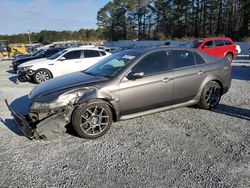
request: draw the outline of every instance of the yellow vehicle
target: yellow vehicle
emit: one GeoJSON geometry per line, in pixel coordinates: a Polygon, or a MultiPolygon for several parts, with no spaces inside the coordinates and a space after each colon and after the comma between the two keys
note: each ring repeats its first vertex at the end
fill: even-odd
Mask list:
{"type": "Polygon", "coordinates": [[[26,48],[24,44],[9,44],[9,41],[5,40],[0,40],[0,60],[5,59],[13,58],[13,57],[23,54],[27,54],[26,48]]]}

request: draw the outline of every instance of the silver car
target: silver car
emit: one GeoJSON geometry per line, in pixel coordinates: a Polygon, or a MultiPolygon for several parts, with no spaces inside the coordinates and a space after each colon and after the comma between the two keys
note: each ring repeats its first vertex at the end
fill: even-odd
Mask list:
{"type": "Polygon", "coordinates": [[[51,139],[66,130],[64,125],[68,124],[73,127],[79,136],[91,139],[99,137],[105,134],[111,126],[112,122],[123,120],[185,106],[196,105],[204,109],[210,109],[215,107],[219,103],[221,96],[229,90],[231,82],[231,65],[226,60],[213,58],[203,53],[190,48],[180,47],[157,47],[157,48],[130,50],[124,51],[111,55],[83,72],[78,72],[53,79],[41,84],[32,90],[29,96],[31,102],[29,114],[23,116],[16,113],[10,108],[18,126],[28,138],[38,138],[51,139]]]}

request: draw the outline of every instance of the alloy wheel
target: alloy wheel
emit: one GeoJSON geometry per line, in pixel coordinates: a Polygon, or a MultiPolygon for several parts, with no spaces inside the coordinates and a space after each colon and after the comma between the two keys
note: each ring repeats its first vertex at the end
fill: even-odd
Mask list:
{"type": "Polygon", "coordinates": [[[40,83],[45,81],[49,79],[50,79],[50,75],[45,71],[41,71],[37,72],[35,76],[37,81],[40,83]]]}
{"type": "Polygon", "coordinates": [[[110,118],[106,109],[100,106],[93,106],[88,108],[82,113],[81,118],[81,122],[80,127],[81,129],[84,133],[92,136],[97,135],[103,132],[108,125],[110,120],[110,118]]]}
{"type": "Polygon", "coordinates": [[[220,101],[221,89],[218,85],[213,84],[213,85],[210,86],[206,92],[205,96],[205,100],[207,104],[211,107],[212,107],[216,106],[219,102],[220,101]]]}

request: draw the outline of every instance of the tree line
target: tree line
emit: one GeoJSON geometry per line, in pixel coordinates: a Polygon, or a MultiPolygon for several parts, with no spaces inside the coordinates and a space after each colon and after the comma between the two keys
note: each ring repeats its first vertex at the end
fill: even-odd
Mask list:
{"type": "MultiPolygon", "coordinates": [[[[69,41],[73,40],[82,41],[96,41],[96,40],[101,38],[101,31],[97,29],[81,29],[77,31],[54,31],[44,30],[40,32],[34,32],[30,33],[31,42],[34,43],[38,42],[44,44],[53,42],[58,41],[69,41]]],[[[21,33],[23,34],[11,35],[0,35],[0,40],[9,40],[11,44],[12,43],[29,43],[29,38],[28,33],[21,33]]]]}
{"type": "MultiPolygon", "coordinates": [[[[30,33],[32,42],[38,42],[42,43],[73,40],[87,41],[106,40],[112,41],[117,40],[145,40],[152,39],[157,40],[166,39],[199,37],[220,36],[226,36],[237,40],[250,36],[250,0],[111,0],[97,12],[97,29],[81,29],[77,31],[51,31],[45,30],[36,33],[34,32],[30,33]]],[[[28,33],[14,35],[0,35],[0,40],[8,40],[12,43],[29,43],[28,33]]]]}
{"type": "Polygon", "coordinates": [[[97,24],[102,33],[102,37],[109,40],[132,39],[136,39],[140,40],[147,39],[165,39],[172,38],[195,37],[222,36],[227,36],[236,39],[247,37],[249,37],[250,23],[250,0],[112,0],[99,10],[97,17],[97,24]]]}

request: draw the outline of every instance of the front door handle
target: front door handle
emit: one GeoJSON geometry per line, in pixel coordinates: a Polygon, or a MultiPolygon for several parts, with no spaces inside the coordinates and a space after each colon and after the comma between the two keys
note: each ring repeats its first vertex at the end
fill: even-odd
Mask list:
{"type": "Polygon", "coordinates": [[[200,71],[196,74],[201,75],[205,73],[206,72],[200,71]]]}
{"type": "Polygon", "coordinates": [[[167,82],[173,79],[167,77],[162,80],[163,82],[167,82]]]}

